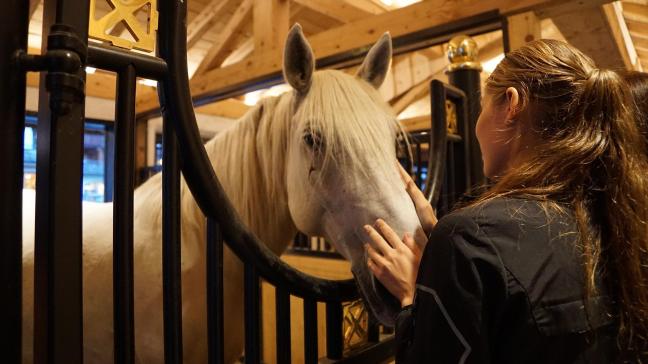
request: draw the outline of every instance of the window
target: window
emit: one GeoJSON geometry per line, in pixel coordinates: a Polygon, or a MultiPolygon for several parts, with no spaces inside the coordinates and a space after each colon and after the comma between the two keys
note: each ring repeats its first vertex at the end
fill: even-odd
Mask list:
{"type": "MultiPolygon", "coordinates": [[[[84,143],[82,197],[84,201],[102,202],[106,202],[112,199],[107,189],[112,186],[112,180],[108,179],[107,172],[113,161],[109,157],[108,149],[113,146],[107,146],[107,141],[112,140],[113,126],[102,122],[90,121],[86,121],[85,126],[84,143]]],[[[36,185],[37,129],[36,127],[37,121],[36,116],[32,115],[27,115],[24,134],[24,189],[35,189],[36,185]]]]}

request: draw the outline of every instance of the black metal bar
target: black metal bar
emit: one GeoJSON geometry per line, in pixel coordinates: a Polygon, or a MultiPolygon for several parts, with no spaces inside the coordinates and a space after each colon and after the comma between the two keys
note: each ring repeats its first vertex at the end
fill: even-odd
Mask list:
{"type": "Polygon", "coordinates": [[[310,299],[304,299],[303,305],[304,323],[304,362],[307,364],[317,363],[318,359],[318,342],[317,319],[317,302],[310,299]]]}
{"type": "Polygon", "coordinates": [[[81,195],[84,117],[84,67],[86,57],[89,3],[72,0],[46,0],[44,4],[42,36],[44,49],[52,61],[46,75],[41,74],[39,96],[39,109],[37,161],[34,283],[35,287],[34,314],[34,361],[38,363],[80,363],[83,359],[82,282],[82,234],[81,195]]]}
{"type": "Polygon", "coordinates": [[[353,300],[359,296],[354,279],[339,281],[322,279],[305,274],[291,267],[276,256],[273,252],[245,227],[216,176],[201,139],[194,114],[187,75],[186,24],[186,1],[165,1],[159,3],[159,15],[158,46],[159,56],[167,61],[169,71],[158,87],[163,113],[169,120],[173,120],[183,162],[183,175],[196,201],[206,216],[210,216],[222,223],[221,228],[227,244],[240,259],[253,265],[259,274],[272,285],[290,287],[290,293],[297,296],[323,300],[335,297],[343,301],[353,300]]]}
{"type": "Polygon", "coordinates": [[[261,360],[261,342],[260,337],[261,329],[259,296],[260,298],[260,288],[259,279],[254,266],[249,264],[245,264],[244,275],[244,300],[245,314],[244,318],[245,336],[245,364],[259,364],[261,360]]]}
{"type": "Polygon", "coordinates": [[[343,354],[343,312],[341,302],[326,302],[326,337],[327,357],[330,359],[341,359],[343,354]]]}
{"type": "Polygon", "coordinates": [[[134,333],[134,282],[133,259],[133,201],[135,158],[135,98],[136,76],[134,65],[127,65],[117,74],[116,115],[115,127],[114,180],[113,231],[113,257],[114,331],[114,363],[134,363],[135,342],[134,333]]]}
{"type": "Polygon", "coordinates": [[[286,288],[276,287],[275,290],[276,314],[276,358],[278,364],[291,364],[291,333],[290,310],[290,296],[286,288]]]}
{"type": "Polygon", "coordinates": [[[430,84],[431,110],[432,125],[429,136],[429,153],[430,157],[428,161],[428,177],[424,192],[432,205],[436,207],[438,202],[443,181],[443,176],[445,165],[447,142],[446,99],[446,89],[443,83],[437,80],[432,80],[430,84]]]}
{"type": "Polygon", "coordinates": [[[3,241],[0,245],[0,297],[0,335],[0,351],[3,361],[9,364],[21,364],[22,334],[21,322],[22,312],[22,196],[23,174],[23,138],[25,119],[25,74],[21,70],[14,56],[17,50],[27,49],[27,41],[29,17],[29,2],[22,0],[10,0],[3,5],[12,11],[0,11],[0,166],[3,176],[0,180],[0,233],[3,241]]]}
{"type": "Polygon", "coordinates": [[[422,158],[422,153],[421,144],[422,143],[419,142],[415,143],[416,154],[415,152],[416,166],[417,166],[416,171],[415,180],[419,185],[423,182],[422,179],[422,165],[423,167],[422,158]]]}
{"type": "Polygon", "coordinates": [[[368,312],[368,327],[367,331],[368,339],[369,342],[375,343],[379,342],[379,337],[380,333],[379,331],[380,327],[378,322],[372,314],[371,312],[368,312]]]}
{"type": "Polygon", "coordinates": [[[207,311],[208,333],[208,363],[213,364],[219,364],[224,362],[224,316],[223,293],[223,241],[219,226],[213,219],[209,218],[207,220],[207,288],[207,311]]]}
{"type": "Polygon", "coordinates": [[[461,90],[465,93],[467,102],[466,107],[467,119],[464,143],[468,143],[469,153],[469,171],[472,184],[481,184],[486,182],[483,172],[483,164],[480,150],[475,132],[475,126],[481,110],[480,102],[481,96],[481,82],[480,75],[481,71],[477,69],[462,68],[454,70],[448,73],[448,77],[450,84],[461,90]]]}
{"type": "Polygon", "coordinates": [[[115,72],[119,72],[129,65],[133,65],[136,70],[137,76],[158,80],[163,78],[167,71],[167,64],[163,59],[125,50],[112,46],[90,43],[88,46],[88,65],[90,66],[115,72]]]}
{"type": "Polygon", "coordinates": [[[176,139],[170,120],[165,117],[163,121],[163,234],[163,304],[164,326],[164,348],[165,364],[171,364],[182,363],[182,326],[181,277],[181,246],[180,223],[180,170],[176,139]]]}

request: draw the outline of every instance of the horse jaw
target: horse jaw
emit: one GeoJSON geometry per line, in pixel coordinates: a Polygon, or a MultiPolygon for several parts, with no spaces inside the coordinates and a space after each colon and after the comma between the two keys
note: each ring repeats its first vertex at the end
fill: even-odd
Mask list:
{"type": "Polygon", "coordinates": [[[385,220],[399,236],[409,233],[417,239],[417,243],[421,245],[425,244],[422,238],[422,230],[412,202],[406,192],[400,179],[374,176],[374,180],[381,181],[369,189],[367,183],[353,183],[353,188],[347,184],[338,191],[329,191],[328,196],[339,196],[335,199],[324,203],[326,212],[323,216],[323,227],[325,236],[345,258],[351,262],[353,274],[364,299],[374,315],[383,325],[393,326],[397,315],[400,311],[400,303],[375,278],[367,266],[364,244],[370,240],[362,228],[364,224],[373,224],[378,217],[385,220]]]}

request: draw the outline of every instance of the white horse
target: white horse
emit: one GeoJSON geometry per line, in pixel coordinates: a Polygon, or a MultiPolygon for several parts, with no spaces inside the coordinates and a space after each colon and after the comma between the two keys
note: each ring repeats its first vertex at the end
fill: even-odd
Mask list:
{"type": "MultiPolygon", "coordinates": [[[[391,324],[398,308],[383,289],[379,289],[365,267],[362,226],[381,216],[400,233],[413,233],[420,228],[414,207],[405,190],[396,170],[395,141],[399,128],[394,116],[376,89],[384,80],[391,58],[391,39],[387,33],[373,46],[355,77],[333,69],[314,72],[314,56],[299,26],[294,26],[288,35],[284,57],[284,77],[294,90],[278,97],[263,99],[231,128],[205,145],[215,171],[234,206],[252,231],[276,254],[282,253],[298,230],[328,238],[340,253],[352,262],[352,269],[365,299],[380,321],[391,324]]],[[[135,328],[137,361],[141,363],[162,363],[163,353],[161,225],[161,176],[157,174],[135,191],[134,215],[135,231],[135,328]]],[[[112,204],[83,204],[84,359],[86,363],[110,363],[113,355],[112,254],[112,204]]],[[[184,361],[190,363],[206,363],[205,219],[184,182],[181,186],[182,236],[182,281],[184,361]]],[[[231,364],[243,351],[243,320],[242,265],[227,247],[224,255],[225,345],[225,361],[231,364]]],[[[24,362],[31,362],[33,314],[33,195],[25,194],[23,274],[24,278],[24,362]]]]}

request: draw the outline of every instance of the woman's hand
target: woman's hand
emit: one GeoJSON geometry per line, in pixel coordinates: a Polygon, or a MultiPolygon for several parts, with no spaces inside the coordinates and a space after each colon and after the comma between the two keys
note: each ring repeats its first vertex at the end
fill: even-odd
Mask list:
{"type": "Polygon", "coordinates": [[[364,226],[372,244],[364,244],[368,254],[367,265],[374,275],[392,295],[398,299],[403,307],[412,303],[415,290],[415,285],[422,252],[421,248],[409,234],[405,234],[403,241],[383,220],[377,219],[375,228],[369,225],[364,226]]]}
{"type": "Polygon", "coordinates": [[[401,178],[405,185],[406,190],[413,202],[416,210],[416,212],[426,237],[428,236],[438,221],[435,214],[434,210],[424,195],[412,179],[408,172],[403,168],[401,164],[397,162],[401,178]]]}

